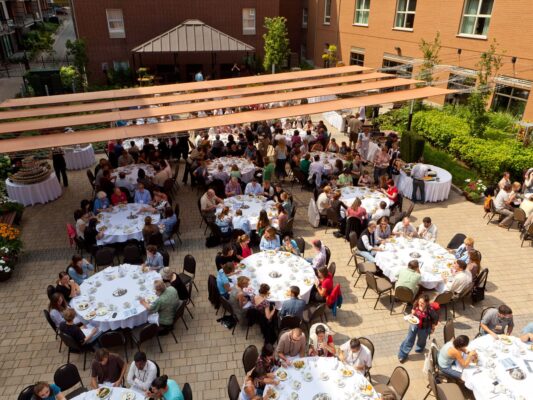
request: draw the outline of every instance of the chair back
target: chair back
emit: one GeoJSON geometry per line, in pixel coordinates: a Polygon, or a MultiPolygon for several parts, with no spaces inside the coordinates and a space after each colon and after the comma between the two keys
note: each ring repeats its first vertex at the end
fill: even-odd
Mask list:
{"type": "Polygon", "coordinates": [[[143,262],[143,258],[140,250],[138,246],[134,244],[128,244],[124,247],[123,252],[123,263],[130,264],[142,264],[143,262]]]}
{"type": "Polygon", "coordinates": [[[124,346],[126,342],[126,339],[122,332],[118,331],[107,331],[101,335],[98,339],[101,347],[105,348],[109,348],[121,346],[124,346]]]}
{"type": "Polygon", "coordinates": [[[369,339],[365,337],[359,337],[358,339],[362,345],[363,345],[368,348],[371,353],[372,360],[374,357],[375,347],[372,341],[369,339]]]}
{"type": "Polygon", "coordinates": [[[409,375],[406,369],[400,366],[396,367],[391,376],[389,381],[389,385],[392,386],[398,395],[400,400],[402,400],[410,385],[410,380],[409,375]]]}
{"type": "Polygon", "coordinates": [[[327,268],[330,275],[333,277],[335,276],[336,268],[336,263],[334,262],[332,262],[327,268]]]}
{"type": "MultiPolygon", "coordinates": [[[[182,300],[179,307],[177,307],[174,317],[173,323],[175,324],[176,323],[178,319],[183,317],[187,302],[183,301],[182,300]]],[[[192,288],[192,284],[190,288],[191,290],[192,288]]]]}
{"type": "Polygon", "coordinates": [[[358,236],[362,233],[363,229],[363,227],[361,221],[356,217],[348,217],[346,221],[346,225],[345,234],[346,237],[349,241],[349,234],[352,232],[356,232],[358,236]]]}
{"type": "Polygon", "coordinates": [[[280,319],[279,329],[282,330],[289,329],[293,329],[299,327],[300,327],[302,321],[300,317],[296,316],[288,315],[280,319]]]}
{"type": "Polygon", "coordinates": [[[172,193],[172,191],[174,184],[174,180],[172,179],[167,179],[164,181],[163,188],[163,192],[168,195],[172,193]]]}
{"type": "Polygon", "coordinates": [[[293,201],[292,204],[292,208],[290,216],[290,218],[294,219],[296,214],[296,210],[297,208],[296,203],[295,205],[293,201]]]}
{"type": "Polygon", "coordinates": [[[487,283],[489,270],[488,268],[483,268],[480,272],[474,281],[474,287],[481,288],[485,289],[487,283]]]}
{"type": "Polygon", "coordinates": [[[177,219],[179,219],[180,213],[180,207],[179,203],[176,202],[175,206],[174,207],[174,212],[176,216],[177,219]]]}
{"type": "Polygon", "coordinates": [[[294,218],[289,218],[282,232],[281,231],[282,235],[292,235],[293,232],[294,218]]]}
{"type": "Polygon", "coordinates": [[[49,299],[50,301],[52,296],[56,291],[56,290],[54,286],[52,285],[48,285],[47,288],[47,295],[49,299]]]}
{"type": "Polygon", "coordinates": [[[140,329],[138,338],[140,343],[144,342],[153,338],[157,336],[159,329],[158,325],[156,324],[148,324],[140,329]]]}
{"type": "Polygon", "coordinates": [[[445,324],[445,325],[443,329],[444,343],[446,343],[455,338],[455,336],[454,323],[452,319],[448,319],[445,324]]]}
{"type": "Polygon", "coordinates": [[[497,211],[495,207],[493,198],[492,197],[489,201],[490,212],[491,211],[493,213],[497,213],[497,211]]]}
{"type": "Polygon", "coordinates": [[[193,400],[192,390],[190,385],[188,382],[184,384],[182,391],[183,396],[184,400],[193,400]]]}
{"type": "Polygon", "coordinates": [[[59,331],[58,333],[61,339],[66,346],[71,350],[78,351],[76,352],[81,352],[83,351],[81,345],[73,338],[69,335],[63,332],[59,331]]]}
{"type": "Polygon", "coordinates": [[[235,375],[231,375],[228,382],[228,388],[227,386],[229,400],[238,400],[240,395],[241,390],[240,385],[235,375]]]}
{"type": "Polygon", "coordinates": [[[325,316],[326,306],[326,305],[327,304],[323,303],[319,305],[318,305],[312,313],[309,319],[309,324],[311,324],[311,323],[319,318],[322,320],[323,316],[325,316]]]}
{"type": "Polygon", "coordinates": [[[194,278],[196,270],[196,262],[195,258],[191,254],[187,254],[184,258],[183,265],[183,272],[185,272],[189,274],[194,278]]]}
{"type": "Polygon", "coordinates": [[[232,304],[225,298],[221,296],[220,299],[222,308],[224,309],[224,314],[228,314],[235,318],[237,321],[238,319],[238,318],[235,313],[232,304]]]}
{"type": "Polygon", "coordinates": [[[95,188],[95,181],[96,179],[93,173],[90,169],[87,169],[86,174],[91,185],[91,187],[95,188]]]}
{"type": "Polygon", "coordinates": [[[33,400],[34,396],[34,384],[33,384],[24,388],[19,394],[17,400],[33,400]]]}
{"type": "Polygon", "coordinates": [[[437,389],[437,383],[435,377],[434,371],[430,370],[428,370],[428,377],[427,375],[429,387],[431,391],[437,400],[439,400],[437,389]]]}
{"type": "Polygon", "coordinates": [[[70,389],[79,383],[84,387],[81,377],[77,368],[74,364],[69,363],[61,366],[55,371],[54,376],[54,383],[61,388],[63,392],[70,389]]]}
{"type": "Polygon", "coordinates": [[[294,239],[297,244],[298,248],[300,252],[300,255],[303,257],[305,251],[306,243],[305,245],[305,240],[301,237],[297,237],[294,239]]]}
{"type": "Polygon", "coordinates": [[[214,308],[218,310],[220,306],[221,300],[220,302],[221,297],[216,282],[216,277],[212,275],[209,275],[208,280],[208,298],[210,302],[214,307],[214,308]]]}
{"type": "Polygon", "coordinates": [[[133,198],[129,190],[125,187],[119,187],[122,193],[123,192],[126,197],[128,203],[132,203],[133,202],[133,198]]]}
{"type": "Polygon", "coordinates": [[[514,213],[513,217],[514,221],[516,221],[522,224],[523,223],[528,219],[524,210],[518,207],[514,209],[514,213]]]}
{"type": "Polygon", "coordinates": [[[366,272],[365,275],[366,281],[368,288],[369,288],[377,293],[378,291],[377,283],[376,278],[371,272],[366,272]]]}
{"type": "Polygon", "coordinates": [[[157,247],[158,249],[164,247],[163,235],[159,232],[157,232],[149,236],[147,245],[153,245],[157,247]]]}
{"type": "Polygon", "coordinates": [[[163,263],[164,267],[168,267],[170,262],[170,257],[168,251],[164,248],[159,248],[158,251],[162,256],[163,260],[163,263]]]}
{"type": "Polygon", "coordinates": [[[257,362],[259,355],[257,347],[254,345],[249,345],[244,351],[243,353],[242,360],[245,373],[246,374],[254,368],[257,362]]]}
{"type": "Polygon", "coordinates": [[[156,369],[156,377],[159,377],[160,375],[160,368],[156,361],[152,360],[148,360],[150,361],[155,365],[156,369]]]}
{"type": "Polygon", "coordinates": [[[433,368],[434,373],[439,371],[438,358],[439,348],[436,343],[435,339],[433,339],[430,346],[430,350],[433,368]]]}
{"type": "Polygon", "coordinates": [[[331,250],[328,248],[330,247],[324,246],[325,247],[326,257],[325,264],[326,266],[330,264],[329,263],[331,256],[331,250]]]}
{"type": "Polygon", "coordinates": [[[97,250],[95,256],[95,262],[98,267],[105,267],[109,266],[114,265],[114,261],[115,251],[113,248],[109,247],[104,247],[97,250]]]}
{"type": "Polygon", "coordinates": [[[414,210],[415,204],[416,203],[412,202],[411,203],[405,215],[405,217],[410,217],[413,210],[414,210]]]}
{"type": "Polygon", "coordinates": [[[449,304],[452,300],[453,296],[453,292],[449,291],[445,291],[445,292],[438,294],[436,298],[435,297],[434,302],[439,304],[440,305],[444,305],[449,304]]]}
{"type": "Polygon", "coordinates": [[[464,240],[466,239],[466,235],[465,235],[461,233],[456,233],[452,238],[446,247],[450,249],[456,249],[463,244],[464,240]]]}
{"type": "Polygon", "coordinates": [[[46,320],[51,328],[53,329],[54,333],[58,334],[57,333],[57,328],[55,324],[50,315],[49,311],[45,309],[43,312],[44,315],[46,320]]]}
{"type": "Polygon", "coordinates": [[[414,294],[412,290],[410,288],[402,286],[396,286],[394,295],[397,300],[410,304],[413,302],[414,298],[414,294]]]}
{"type": "Polygon", "coordinates": [[[337,226],[339,221],[339,217],[336,211],[332,208],[328,208],[326,211],[326,215],[328,222],[329,224],[330,222],[333,226],[337,226]]]}
{"type": "Polygon", "coordinates": [[[349,243],[350,247],[350,250],[354,249],[357,245],[358,241],[358,237],[357,232],[353,231],[351,231],[348,236],[349,243]]]}

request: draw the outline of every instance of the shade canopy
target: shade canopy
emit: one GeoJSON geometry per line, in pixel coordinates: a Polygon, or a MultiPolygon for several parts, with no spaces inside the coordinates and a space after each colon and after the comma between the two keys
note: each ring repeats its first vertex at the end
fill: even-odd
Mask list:
{"type": "Polygon", "coordinates": [[[182,52],[218,52],[241,51],[255,51],[255,48],[210,26],[199,20],[193,19],[185,21],[181,24],[165,32],[134,48],[131,52],[140,53],[154,53],[169,52],[173,53],[182,52]]]}

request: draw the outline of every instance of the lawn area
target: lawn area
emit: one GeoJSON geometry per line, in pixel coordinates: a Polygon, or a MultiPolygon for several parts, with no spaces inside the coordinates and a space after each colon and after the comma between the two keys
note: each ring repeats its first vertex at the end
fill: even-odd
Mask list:
{"type": "Polygon", "coordinates": [[[426,142],[424,149],[424,159],[425,163],[434,165],[442,168],[448,171],[452,174],[452,183],[461,188],[463,188],[466,179],[479,179],[479,175],[476,171],[464,166],[449,154],[433,147],[426,142]]]}

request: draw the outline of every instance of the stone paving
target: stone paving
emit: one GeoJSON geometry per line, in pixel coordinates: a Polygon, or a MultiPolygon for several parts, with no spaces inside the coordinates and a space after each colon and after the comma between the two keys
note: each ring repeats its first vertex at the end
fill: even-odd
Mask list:
{"type": "MultiPolygon", "coordinates": [[[[69,248],[65,224],[72,221],[72,214],[79,204],[79,200],[91,196],[85,171],[69,172],[70,186],[64,190],[63,197],[51,203],[27,208],[22,223],[25,251],[10,281],[0,284],[0,398],[14,399],[24,387],[39,380],[52,380],[54,371],[67,360],[66,351],[58,352],[59,343],[54,337],[42,314],[48,303],[45,288],[57,278],[58,272],[64,270],[74,250],[69,248]]],[[[155,342],[146,346],[147,356],[157,361],[164,373],[177,380],[179,384],[191,383],[195,400],[227,399],[227,379],[233,373],[243,383],[242,352],[249,343],[261,347],[262,341],[258,327],[253,327],[246,341],[244,326],[237,327],[235,335],[216,322],[215,313],[207,299],[207,276],[216,272],[214,258],[218,248],[208,249],[204,246],[204,235],[196,205],[198,194],[189,187],[181,187],[177,199],[181,206],[183,243],[176,252],[170,250],[172,270],[180,271],[185,254],[193,254],[197,261],[197,285],[200,293],[193,291],[195,306],[192,310],[194,319],[186,314],[188,332],[180,321],[176,328],[178,344],[169,336],[161,338],[164,353],[160,353],[155,342]]],[[[483,253],[483,266],[490,268],[488,290],[485,301],[473,307],[469,301],[464,312],[459,305],[455,322],[457,331],[472,336],[477,328],[481,311],[484,307],[506,303],[514,310],[517,332],[533,318],[530,305],[533,298],[533,285],[530,275],[533,251],[529,244],[521,248],[518,233],[515,228],[508,232],[483,219],[483,210],[452,191],[449,201],[415,207],[412,218],[418,226],[424,216],[430,216],[439,229],[438,242],[444,246],[457,231],[476,238],[475,246],[483,253]]],[[[305,237],[308,245],[314,237],[321,238],[332,251],[332,259],[337,265],[336,281],[342,285],[344,303],[335,319],[328,310],[329,324],[336,333],[335,343],[343,343],[348,337],[365,336],[374,341],[376,352],[372,372],[374,380],[384,382],[398,364],[396,353],[408,328],[398,303],[395,315],[389,316],[388,299],[383,300],[376,311],[372,309],[375,297],[370,293],[366,300],[361,298],[366,284],[362,278],[354,289],[353,265],[347,265],[350,254],[347,242],[334,237],[330,229],[326,235],[324,228],[314,229],[307,222],[307,207],[311,194],[296,187],[292,189],[298,208],[294,234],[305,237]]],[[[422,372],[423,356],[413,354],[405,366],[411,376],[411,385],[405,398],[411,400],[421,400],[426,392],[426,382],[422,372]]],[[[71,359],[79,368],[85,383],[89,384],[89,369],[82,371],[83,358],[73,353],[71,359]]],[[[435,332],[436,340],[442,345],[442,325],[435,332]]],[[[129,352],[130,360],[134,352],[132,348],[129,352]]]]}

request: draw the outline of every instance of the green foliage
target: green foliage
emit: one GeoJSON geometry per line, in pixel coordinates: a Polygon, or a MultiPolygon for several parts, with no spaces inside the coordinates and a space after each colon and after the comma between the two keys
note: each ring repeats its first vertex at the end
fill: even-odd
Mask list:
{"type": "Polygon", "coordinates": [[[468,136],[469,130],[468,124],[460,118],[445,114],[438,110],[434,109],[434,110],[418,112],[413,116],[412,127],[413,131],[417,132],[422,135],[431,143],[441,148],[446,148],[454,136],[460,132],[468,136]]]}
{"type": "Polygon", "coordinates": [[[375,121],[379,126],[381,130],[396,130],[402,132],[406,129],[409,113],[409,107],[403,107],[401,108],[392,110],[384,114],[379,115],[375,121]]]}
{"type": "Polygon", "coordinates": [[[28,32],[24,34],[23,39],[23,43],[24,47],[29,53],[29,58],[33,59],[40,53],[45,53],[50,54],[54,51],[53,46],[54,42],[53,33],[45,30],[40,29],[36,29],[28,32]]]}
{"type": "Polygon", "coordinates": [[[60,68],[60,72],[61,82],[66,89],[68,90],[72,90],[73,83],[75,84],[77,79],[78,80],[80,79],[79,78],[77,70],[72,66],[64,66],[60,68]]]}
{"type": "Polygon", "coordinates": [[[510,134],[514,135],[518,132],[518,128],[515,123],[517,122],[516,117],[509,113],[497,112],[489,112],[488,115],[488,120],[487,127],[510,133],[510,134]]]}
{"type": "Polygon", "coordinates": [[[410,163],[418,162],[423,155],[424,151],[425,141],[422,137],[412,132],[406,132],[408,131],[402,133],[401,137],[400,146],[400,152],[403,160],[410,163]]]}
{"type": "Polygon", "coordinates": [[[116,70],[112,68],[107,74],[110,86],[117,88],[122,88],[126,87],[131,86],[133,81],[134,77],[133,71],[129,68],[124,68],[116,70]]]}
{"type": "Polygon", "coordinates": [[[450,154],[442,150],[440,150],[426,143],[424,153],[424,161],[429,164],[438,166],[450,172],[452,176],[452,182],[459,187],[461,187],[466,179],[477,179],[478,173],[470,168],[466,167],[450,154]]]}
{"type": "Polygon", "coordinates": [[[326,51],[322,54],[322,58],[328,68],[331,67],[335,67],[337,63],[338,58],[337,57],[337,46],[332,44],[331,44],[326,51]]]}
{"type": "Polygon", "coordinates": [[[419,48],[423,55],[423,62],[420,69],[419,75],[419,79],[425,81],[427,85],[432,85],[433,81],[433,68],[440,63],[439,53],[441,48],[440,33],[441,32],[437,32],[435,37],[432,42],[428,42],[422,38],[419,44],[419,48]]]}
{"type": "Polygon", "coordinates": [[[468,122],[472,135],[479,137],[483,137],[483,133],[488,122],[488,118],[486,109],[487,105],[487,95],[479,90],[477,90],[469,95],[468,102],[469,114],[468,122]]]}
{"type": "Polygon", "coordinates": [[[86,44],[84,39],[77,39],[73,41],[67,39],[66,45],[67,51],[67,55],[74,57],[73,65],[77,73],[77,77],[75,81],[76,90],[82,91],[86,90],[88,85],[87,80],[86,70],[88,62],[88,58],[86,48],[86,44]]]}
{"type": "Polygon", "coordinates": [[[268,32],[263,35],[265,53],[263,63],[264,71],[269,71],[272,66],[280,66],[286,61],[290,53],[288,33],[286,24],[287,20],[285,17],[278,17],[280,16],[271,18],[265,17],[265,22],[264,26],[268,32]]]}

